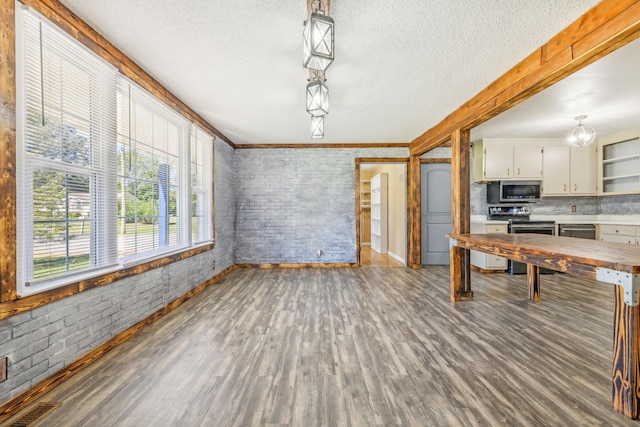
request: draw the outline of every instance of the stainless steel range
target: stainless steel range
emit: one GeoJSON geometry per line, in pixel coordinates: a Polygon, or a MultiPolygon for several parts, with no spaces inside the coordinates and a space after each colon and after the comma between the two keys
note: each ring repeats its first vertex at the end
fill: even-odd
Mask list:
{"type": "MultiPolygon", "coordinates": [[[[530,220],[530,211],[528,206],[514,205],[502,205],[498,206],[489,206],[488,211],[488,220],[505,220],[509,222],[508,229],[508,233],[529,233],[555,235],[555,221],[534,221],[530,220]]],[[[526,274],[526,264],[510,260],[508,262],[508,272],[511,274],[526,274]]],[[[546,269],[541,269],[541,274],[552,274],[554,271],[546,269]]]]}

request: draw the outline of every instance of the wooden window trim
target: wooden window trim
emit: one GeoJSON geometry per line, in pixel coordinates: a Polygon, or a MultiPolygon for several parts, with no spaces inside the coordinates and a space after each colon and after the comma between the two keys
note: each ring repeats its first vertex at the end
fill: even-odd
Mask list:
{"type": "Polygon", "coordinates": [[[16,68],[15,59],[15,0],[0,0],[0,55],[0,200],[0,230],[0,249],[2,256],[0,263],[0,302],[16,299],[16,172],[15,168],[16,154],[16,89],[15,72],[16,68]]]}
{"type": "Polygon", "coordinates": [[[298,149],[311,149],[315,148],[328,149],[341,149],[346,148],[350,149],[357,148],[409,148],[409,143],[315,143],[311,144],[236,144],[235,149],[291,149],[289,148],[298,149]]]}

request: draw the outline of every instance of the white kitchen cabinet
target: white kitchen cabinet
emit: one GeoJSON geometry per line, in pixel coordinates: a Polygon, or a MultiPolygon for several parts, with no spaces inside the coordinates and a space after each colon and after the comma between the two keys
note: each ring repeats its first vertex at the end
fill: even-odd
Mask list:
{"type": "Polygon", "coordinates": [[[596,165],[597,165],[596,146],[571,147],[562,141],[551,145],[545,145],[543,149],[542,176],[542,196],[591,195],[596,195],[597,174],[596,165]]]}
{"type": "MultiPolygon", "coordinates": [[[[502,257],[477,251],[471,250],[470,253],[470,263],[482,270],[507,270],[507,259],[502,257]]],[[[507,234],[508,224],[478,223],[471,222],[471,233],[480,234],[485,234],[494,233],[507,234]]]]}
{"type": "Polygon", "coordinates": [[[542,154],[541,147],[537,144],[529,144],[531,143],[519,144],[514,145],[514,178],[518,180],[540,180],[542,177],[542,154]]]}
{"type": "Polygon", "coordinates": [[[640,236],[640,227],[628,225],[621,225],[603,224],[599,226],[599,240],[605,242],[632,244],[639,244],[640,236]]]}
{"type": "Polygon", "coordinates": [[[484,148],[483,153],[484,160],[483,165],[483,179],[490,180],[501,180],[513,178],[513,147],[506,146],[493,146],[489,145],[484,148]]]}
{"type": "Polygon", "coordinates": [[[570,146],[545,146],[543,149],[543,163],[542,192],[542,196],[557,195],[568,195],[570,188],[570,146]]]}
{"type": "Polygon", "coordinates": [[[382,254],[386,254],[388,249],[388,228],[387,205],[388,197],[387,193],[388,185],[387,173],[381,173],[374,176],[371,180],[371,208],[371,248],[377,252],[382,254]]]}
{"type": "Polygon", "coordinates": [[[574,195],[593,195],[597,194],[597,145],[591,145],[586,147],[571,147],[570,164],[571,173],[570,182],[570,193],[574,195]]]}
{"type": "Polygon", "coordinates": [[[484,139],[473,143],[473,163],[474,181],[478,182],[502,180],[541,180],[542,162],[541,144],[534,140],[526,139],[484,139]]]}

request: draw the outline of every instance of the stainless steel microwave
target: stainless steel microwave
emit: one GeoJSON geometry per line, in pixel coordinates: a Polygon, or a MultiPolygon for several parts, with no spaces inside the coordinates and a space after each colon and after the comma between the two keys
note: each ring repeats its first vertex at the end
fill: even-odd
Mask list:
{"type": "Polygon", "coordinates": [[[501,181],[497,182],[491,182],[487,184],[487,203],[491,204],[507,202],[535,202],[540,200],[541,190],[541,181],[501,181]]]}

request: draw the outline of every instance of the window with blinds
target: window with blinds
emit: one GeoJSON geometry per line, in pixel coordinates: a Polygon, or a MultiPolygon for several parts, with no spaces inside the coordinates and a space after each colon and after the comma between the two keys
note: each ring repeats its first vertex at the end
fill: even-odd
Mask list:
{"type": "Polygon", "coordinates": [[[120,74],[110,65],[34,11],[27,8],[18,8],[16,13],[18,110],[17,155],[18,198],[17,202],[18,292],[24,296],[87,277],[212,240],[212,174],[213,138],[153,96],[120,74]]]}
{"type": "Polygon", "coordinates": [[[17,272],[23,293],[30,287],[40,289],[43,283],[54,286],[58,277],[112,265],[117,262],[114,227],[110,219],[115,213],[115,201],[109,194],[115,183],[115,152],[108,147],[115,137],[115,86],[117,71],[33,12],[24,11],[18,14],[20,30],[18,40],[21,45],[19,61],[19,118],[21,126],[18,141],[18,241],[19,267],[17,272]]]}
{"type": "Polygon", "coordinates": [[[188,208],[185,202],[189,189],[187,180],[190,124],[178,114],[125,78],[121,78],[118,87],[118,137],[117,141],[118,165],[118,204],[120,229],[118,251],[119,257],[135,259],[140,254],[149,254],[183,247],[189,245],[188,208]]]}
{"type": "Polygon", "coordinates": [[[196,243],[208,241],[212,240],[212,230],[211,211],[212,197],[211,192],[213,164],[213,138],[195,125],[192,126],[191,149],[190,169],[191,195],[191,223],[192,241],[196,243]]]}

